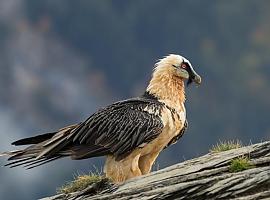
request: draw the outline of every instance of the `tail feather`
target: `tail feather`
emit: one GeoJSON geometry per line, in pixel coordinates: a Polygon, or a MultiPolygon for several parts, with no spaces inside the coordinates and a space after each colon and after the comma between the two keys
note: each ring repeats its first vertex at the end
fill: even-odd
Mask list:
{"type": "Polygon", "coordinates": [[[18,158],[14,160],[11,160],[13,161],[8,163],[4,166],[12,168],[16,167],[21,166],[27,169],[34,168],[34,167],[42,165],[54,160],[64,157],[66,157],[66,155],[62,155],[56,155],[52,157],[46,157],[38,158],[35,156],[28,157],[26,156],[23,158],[18,158]]]}
{"type": "Polygon", "coordinates": [[[37,159],[41,158],[45,156],[47,157],[51,157],[59,152],[69,141],[66,141],[65,138],[62,138],[62,139],[58,141],[55,143],[54,143],[50,146],[45,148],[41,151],[40,151],[36,157],[37,159]]]}
{"type": "Polygon", "coordinates": [[[14,150],[16,151],[4,152],[0,152],[0,157],[7,156],[11,156],[15,154],[16,153],[20,152],[20,150],[14,150]]]}
{"type": "Polygon", "coordinates": [[[33,165],[38,164],[47,160],[49,159],[47,158],[43,158],[41,159],[35,160],[37,159],[30,161],[32,162],[24,163],[23,166],[25,168],[27,168],[32,166],[33,165]]]}
{"type": "Polygon", "coordinates": [[[14,161],[9,163],[4,166],[12,168],[19,166],[22,166],[29,163],[33,162],[35,159],[32,157],[28,158],[26,158],[14,161]]]}
{"type": "Polygon", "coordinates": [[[8,161],[11,161],[5,165],[11,168],[21,166],[28,168],[32,168],[49,162],[69,155],[67,150],[63,149],[65,146],[61,143],[64,142],[65,144],[65,139],[68,134],[73,127],[76,127],[74,125],[61,129],[57,132],[48,133],[41,135],[36,136],[22,139],[14,142],[11,144],[16,145],[31,145],[25,149],[13,151],[8,152],[0,153],[0,156],[9,156],[8,161]]]}
{"type": "Polygon", "coordinates": [[[38,162],[37,162],[23,166],[26,167],[26,169],[30,169],[43,165],[55,160],[62,158],[64,156],[55,156],[57,157],[50,158],[44,159],[46,160],[41,160],[38,162]]]}
{"type": "Polygon", "coordinates": [[[64,157],[71,156],[72,159],[82,159],[99,156],[105,155],[111,152],[108,149],[102,146],[95,145],[94,143],[90,145],[85,145],[78,143],[74,142],[73,138],[77,135],[75,134],[85,131],[85,129],[82,123],[72,125],[59,130],[59,131],[36,136],[22,139],[11,143],[14,145],[31,145],[26,148],[19,150],[8,152],[0,153],[0,156],[9,156],[8,161],[10,162],[5,165],[11,168],[19,166],[23,166],[27,169],[31,169],[55,160],[64,157]]]}
{"type": "Polygon", "coordinates": [[[54,137],[57,133],[61,132],[65,132],[66,131],[77,127],[77,125],[75,124],[68,126],[61,129],[59,131],[47,133],[39,135],[32,137],[21,139],[16,141],[11,144],[17,146],[21,145],[25,145],[36,144],[49,140],[54,137]]]}
{"type": "Polygon", "coordinates": [[[40,144],[32,145],[22,150],[18,150],[13,152],[7,152],[10,157],[8,158],[9,162],[11,160],[24,159],[22,158],[36,157],[42,149],[42,143],[40,144]]]}
{"type": "Polygon", "coordinates": [[[50,133],[44,133],[46,134],[39,135],[32,137],[21,139],[16,141],[11,144],[17,146],[21,145],[24,145],[37,144],[49,139],[53,137],[57,132],[54,132],[50,133]]]}
{"type": "Polygon", "coordinates": [[[6,164],[3,166],[9,166],[16,165],[18,163],[30,160],[30,159],[34,159],[30,157],[31,158],[26,158],[13,161],[6,164]]]}

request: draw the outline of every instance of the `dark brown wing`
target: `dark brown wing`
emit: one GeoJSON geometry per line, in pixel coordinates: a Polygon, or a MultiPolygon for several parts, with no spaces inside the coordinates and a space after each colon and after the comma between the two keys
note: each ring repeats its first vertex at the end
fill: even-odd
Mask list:
{"type": "Polygon", "coordinates": [[[22,165],[30,168],[35,167],[40,165],[62,157],[69,156],[73,159],[82,159],[111,154],[115,155],[117,159],[121,159],[129,154],[134,149],[144,143],[148,143],[157,137],[161,133],[163,126],[160,116],[163,104],[156,100],[143,98],[138,98],[119,102],[99,110],[91,116],[84,122],[61,129],[57,132],[24,139],[14,142],[13,144],[18,145],[33,144],[25,149],[12,152],[8,152],[5,154],[10,156],[9,160],[16,160],[6,165],[8,165],[12,167],[22,165]]]}
{"type": "MultiPolygon", "coordinates": [[[[131,99],[114,104],[97,112],[89,118],[73,137],[73,143],[88,146],[95,146],[106,153],[110,153],[114,155],[119,159],[121,159],[130,153],[134,149],[144,143],[148,143],[157,137],[161,133],[163,126],[160,115],[163,104],[156,101],[141,99],[131,99]]],[[[91,150],[83,156],[85,157],[89,156],[92,157],[91,150]]],[[[78,155],[81,159],[83,158],[78,155]]]]}

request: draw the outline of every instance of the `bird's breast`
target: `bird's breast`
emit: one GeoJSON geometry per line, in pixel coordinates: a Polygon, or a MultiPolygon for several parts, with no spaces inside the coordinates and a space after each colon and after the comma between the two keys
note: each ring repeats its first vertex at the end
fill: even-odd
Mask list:
{"type": "Polygon", "coordinates": [[[158,152],[162,151],[167,144],[176,136],[179,134],[184,125],[186,118],[186,112],[183,104],[177,109],[175,109],[168,106],[164,106],[160,114],[161,119],[164,126],[164,127],[161,134],[154,140],[148,144],[143,147],[142,152],[141,150],[142,155],[147,154],[153,152],[158,152]]]}
{"type": "Polygon", "coordinates": [[[164,127],[168,127],[168,135],[176,136],[175,135],[176,133],[177,135],[182,128],[183,128],[185,120],[186,120],[186,111],[183,103],[178,106],[173,108],[168,106],[165,106],[161,116],[162,116],[161,118],[164,125],[164,127]]]}

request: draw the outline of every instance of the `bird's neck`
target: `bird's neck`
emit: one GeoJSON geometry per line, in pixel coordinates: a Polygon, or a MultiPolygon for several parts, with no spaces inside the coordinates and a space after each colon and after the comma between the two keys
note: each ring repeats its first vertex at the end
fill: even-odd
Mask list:
{"type": "Polygon", "coordinates": [[[147,92],[152,95],[156,97],[159,101],[163,102],[167,105],[174,108],[177,108],[182,105],[185,101],[185,89],[184,82],[182,79],[170,74],[162,74],[154,73],[150,82],[147,88],[147,92]]]}

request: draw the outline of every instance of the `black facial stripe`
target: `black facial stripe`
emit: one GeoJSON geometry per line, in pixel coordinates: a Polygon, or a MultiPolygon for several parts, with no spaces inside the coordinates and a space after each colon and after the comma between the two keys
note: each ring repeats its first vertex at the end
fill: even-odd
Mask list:
{"type": "Polygon", "coordinates": [[[187,67],[186,68],[187,73],[188,71],[189,77],[187,82],[187,86],[191,84],[193,81],[193,80],[195,77],[194,73],[193,73],[189,64],[189,63],[183,61],[183,65],[184,63],[187,67]]]}
{"type": "Polygon", "coordinates": [[[186,70],[189,74],[190,77],[194,78],[194,74],[193,74],[190,66],[189,63],[185,62],[182,63],[185,64],[187,66],[186,70]]]}
{"type": "MultiPolygon", "coordinates": [[[[185,70],[187,71],[189,75],[189,79],[191,79],[188,81],[192,81],[190,80],[193,79],[195,77],[188,62],[186,62],[183,60],[182,64],[185,64],[186,66],[185,70]]],[[[179,67],[173,64],[172,66],[176,68],[180,68],[179,67]]]]}

